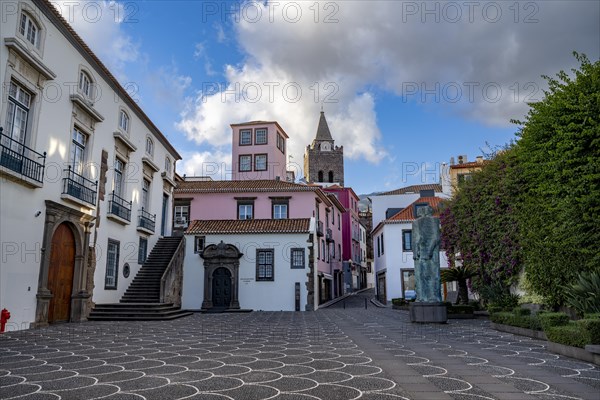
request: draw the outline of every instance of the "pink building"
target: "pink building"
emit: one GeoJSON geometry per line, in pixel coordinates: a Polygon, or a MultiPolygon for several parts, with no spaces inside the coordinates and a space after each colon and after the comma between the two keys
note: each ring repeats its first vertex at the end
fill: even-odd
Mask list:
{"type": "Polygon", "coordinates": [[[360,199],[351,187],[343,187],[336,185],[331,185],[322,189],[329,194],[335,196],[344,207],[344,211],[341,216],[342,220],[342,259],[347,262],[347,266],[351,271],[345,271],[344,278],[344,283],[347,284],[345,290],[360,289],[366,287],[367,272],[363,262],[360,241],[361,239],[358,203],[360,199]],[[352,276],[359,277],[352,280],[352,276]]]}
{"type": "MultiPolygon", "coordinates": [[[[259,180],[215,181],[190,178],[180,181],[175,192],[175,213],[178,224],[173,228],[188,235],[194,234],[187,243],[198,251],[210,244],[210,238],[215,232],[213,224],[210,231],[202,232],[202,225],[196,221],[217,221],[223,232],[245,234],[242,241],[236,236],[238,249],[243,253],[248,253],[247,247],[257,242],[257,235],[272,230],[274,221],[281,220],[288,220],[292,223],[313,219],[313,226],[302,241],[303,245],[311,247],[313,265],[314,305],[333,299],[334,295],[334,275],[341,274],[343,241],[342,240],[344,207],[335,196],[326,194],[320,187],[275,180],[259,180]],[[235,225],[239,227],[232,232],[230,228],[235,225]],[[187,228],[194,226],[193,233],[187,228]]],[[[279,248],[286,248],[286,231],[276,231],[280,234],[270,244],[279,248]]],[[[186,265],[191,262],[199,265],[185,267],[191,269],[201,267],[201,259],[185,260],[186,265]]],[[[288,282],[278,282],[274,266],[273,275],[273,283],[285,286],[288,282]]],[[[257,290],[264,290],[265,284],[261,282],[257,290]]],[[[260,309],[269,309],[267,304],[260,309]]]]}
{"type": "Polygon", "coordinates": [[[288,136],[281,126],[275,121],[253,121],[239,124],[232,124],[232,180],[259,180],[263,179],[274,180],[287,180],[287,143],[288,136]]]}

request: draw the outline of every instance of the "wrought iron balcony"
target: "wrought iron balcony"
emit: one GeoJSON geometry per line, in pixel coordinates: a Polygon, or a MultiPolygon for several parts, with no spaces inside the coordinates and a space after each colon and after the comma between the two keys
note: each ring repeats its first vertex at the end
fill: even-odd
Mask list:
{"type": "Polygon", "coordinates": [[[329,242],[333,242],[333,232],[331,228],[327,228],[326,231],[326,241],[329,242]]]}
{"type": "Polygon", "coordinates": [[[118,217],[127,221],[131,221],[131,207],[132,203],[131,201],[127,201],[117,195],[113,191],[110,198],[109,203],[109,208],[108,213],[118,217]]]}
{"type": "Polygon", "coordinates": [[[322,236],[324,235],[323,226],[323,222],[321,221],[317,221],[317,227],[316,225],[317,231],[317,236],[322,236]]]}
{"type": "Polygon", "coordinates": [[[3,133],[3,128],[0,127],[1,146],[0,159],[0,165],[25,177],[40,183],[43,183],[46,156],[46,152],[41,154],[8,136],[3,133]]]}
{"type": "Polygon", "coordinates": [[[74,172],[70,165],[67,170],[64,170],[66,176],[63,180],[63,191],[62,193],[83,201],[95,207],[98,183],[90,180],[74,172]]]}
{"type": "Polygon", "coordinates": [[[139,210],[138,223],[138,228],[140,228],[153,232],[155,231],[155,226],[156,214],[151,214],[146,211],[143,208],[139,210]]]}

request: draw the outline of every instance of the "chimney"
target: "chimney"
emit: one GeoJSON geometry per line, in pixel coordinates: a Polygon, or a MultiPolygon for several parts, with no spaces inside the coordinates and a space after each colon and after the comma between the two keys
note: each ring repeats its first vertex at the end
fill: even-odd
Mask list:
{"type": "Polygon", "coordinates": [[[455,160],[454,157],[450,157],[450,165],[454,165],[455,164],[455,160]]]}
{"type": "Polygon", "coordinates": [[[483,156],[477,156],[476,159],[477,163],[482,164],[483,162],[483,156]]]}

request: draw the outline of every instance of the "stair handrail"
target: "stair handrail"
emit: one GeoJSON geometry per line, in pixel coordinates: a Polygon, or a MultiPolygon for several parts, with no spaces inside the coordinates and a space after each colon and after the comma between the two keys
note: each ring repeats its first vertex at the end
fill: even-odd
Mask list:
{"type": "Polygon", "coordinates": [[[185,254],[185,237],[182,237],[180,242],[161,278],[160,293],[160,303],[172,303],[176,306],[181,306],[181,293],[183,278],[183,261],[185,254]]]}

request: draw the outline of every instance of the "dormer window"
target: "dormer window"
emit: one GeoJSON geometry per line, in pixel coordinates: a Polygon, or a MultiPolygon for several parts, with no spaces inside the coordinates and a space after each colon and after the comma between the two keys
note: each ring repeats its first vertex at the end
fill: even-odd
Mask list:
{"type": "Polygon", "coordinates": [[[92,93],[93,85],[91,77],[85,72],[84,71],[80,71],[78,88],[81,94],[88,99],[92,98],[92,93]]]}
{"type": "Polygon", "coordinates": [[[146,154],[150,156],[151,157],[153,157],[154,151],[154,144],[151,138],[147,136],[146,141],[146,154]]]}
{"type": "Polygon", "coordinates": [[[129,130],[129,117],[125,111],[121,110],[120,112],[119,119],[119,127],[123,132],[127,133],[129,130]]]}
{"type": "Polygon", "coordinates": [[[36,47],[39,47],[39,34],[40,30],[36,23],[26,14],[22,12],[20,22],[19,31],[26,39],[29,42],[36,47]]]}

